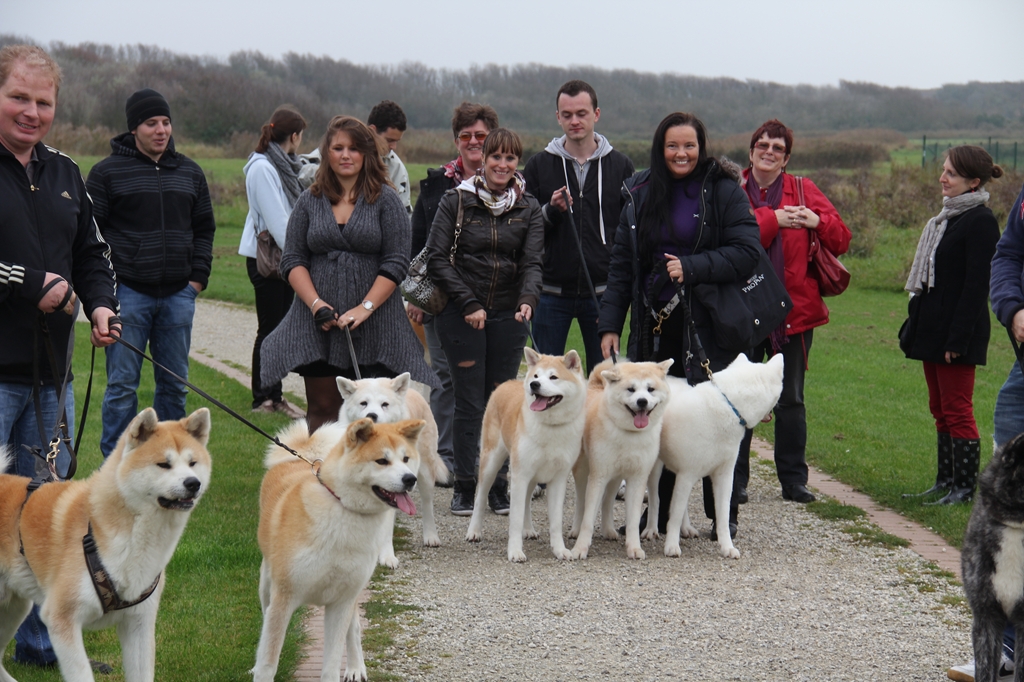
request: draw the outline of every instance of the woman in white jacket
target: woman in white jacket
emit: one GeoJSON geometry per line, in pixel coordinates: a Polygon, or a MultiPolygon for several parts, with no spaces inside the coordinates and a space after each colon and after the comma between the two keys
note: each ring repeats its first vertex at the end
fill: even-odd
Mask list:
{"type": "Polygon", "coordinates": [[[257,234],[267,230],[275,243],[283,248],[289,218],[296,199],[302,191],[297,175],[301,165],[297,154],[307,122],[297,111],[286,105],[275,110],[269,121],[262,126],[260,139],[244,168],[249,208],[238,253],[245,256],[248,274],[254,288],[258,322],[258,329],[252,355],[252,407],[254,412],[281,412],[296,420],[305,416],[299,409],[283,398],[281,382],[268,386],[260,385],[260,351],[263,341],[280,322],[291,306],[294,293],[288,282],[275,275],[264,277],[257,270],[257,234]]]}

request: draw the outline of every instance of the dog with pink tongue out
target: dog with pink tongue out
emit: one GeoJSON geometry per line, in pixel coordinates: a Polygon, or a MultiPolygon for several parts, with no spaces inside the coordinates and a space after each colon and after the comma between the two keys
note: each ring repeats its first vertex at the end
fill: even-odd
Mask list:
{"type": "Polygon", "coordinates": [[[482,541],[482,513],[486,506],[485,496],[506,460],[510,460],[510,498],[508,560],[521,563],[527,559],[523,549],[523,539],[539,537],[533,523],[530,502],[533,489],[538,482],[547,484],[550,547],[556,558],[565,560],[573,558],[563,539],[563,508],[568,475],[580,452],[585,418],[584,410],[587,392],[580,356],[573,349],[563,356],[543,355],[528,347],[523,350],[528,368],[523,380],[510,380],[499,386],[491,395],[483,419],[478,481],[473,513],[466,536],[468,542],[482,541]]]}
{"type": "Polygon", "coordinates": [[[639,525],[647,479],[658,458],[663,415],[670,396],[670,389],[666,377],[673,360],[669,359],[659,363],[619,361],[616,365],[607,360],[596,366],[590,377],[586,402],[586,415],[582,452],[573,469],[577,492],[575,516],[570,536],[578,538],[572,550],[573,559],[586,559],[590,550],[599,507],[601,511],[601,534],[608,540],[618,540],[613,514],[615,496],[621,481],[625,480],[626,534],[626,553],[629,558],[644,559],[645,555],[640,543],[639,525]]]}

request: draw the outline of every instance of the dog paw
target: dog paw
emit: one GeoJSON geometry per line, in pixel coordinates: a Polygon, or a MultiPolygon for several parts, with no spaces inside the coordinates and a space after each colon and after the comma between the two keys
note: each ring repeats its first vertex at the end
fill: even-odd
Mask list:
{"type": "Polygon", "coordinates": [[[602,536],[607,540],[612,541],[616,541],[620,540],[622,536],[613,528],[611,528],[606,530],[602,528],[602,536]]]}
{"type": "Polygon", "coordinates": [[[664,550],[664,555],[667,557],[681,557],[681,549],[679,544],[670,544],[666,543],[664,550]]]}
{"type": "Polygon", "coordinates": [[[386,556],[381,555],[379,558],[378,563],[383,566],[393,569],[397,569],[400,563],[398,559],[394,555],[386,556]]]}
{"type": "Polygon", "coordinates": [[[539,537],[538,532],[534,529],[524,529],[522,535],[524,539],[535,539],[539,537]]]}
{"type": "Polygon", "coordinates": [[[581,548],[574,547],[571,553],[573,560],[586,560],[588,556],[589,547],[585,547],[581,548]]]}
{"type": "Polygon", "coordinates": [[[365,666],[362,666],[361,670],[346,670],[343,678],[343,682],[367,682],[368,678],[365,666]]]}
{"type": "Polygon", "coordinates": [[[482,533],[478,531],[471,530],[467,532],[466,539],[467,542],[482,542],[482,533]]]}
{"type": "Polygon", "coordinates": [[[573,539],[577,538],[579,533],[578,529],[573,528],[568,532],[567,537],[571,539],[573,539]]]}
{"type": "Polygon", "coordinates": [[[509,550],[508,555],[508,561],[515,563],[522,563],[527,561],[527,557],[525,553],[521,550],[509,550]]]}
{"type": "Polygon", "coordinates": [[[637,546],[638,547],[627,547],[626,553],[628,558],[640,560],[643,560],[647,557],[644,551],[641,547],[637,546]]]}
{"type": "Polygon", "coordinates": [[[424,537],[423,541],[423,545],[429,547],[441,547],[441,542],[439,536],[435,534],[435,535],[424,537]]]}
{"type": "Polygon", "coordinates": [[[641,534],[641,538],[645,540],[656,540],[660,538],[660,534],[658,533],[657,529],[645,529],[641,534]]]}
{"type": "Polygon", "coordinates": [[[691,525],[682,527],[681,532],[681,537],[688,538],[700,538],[700,533],[696,528],[691,525]]]}
{"type": "Polygon", "coordinates": [[[576,558],[571,551],[564,547],[552,550],[555,557],[560,560],[566,561],[570,561],[576,558]]]}
{"type": "Polygon", "coordinates": [[[724,558],[739,559],[741,555],[738,549],[733,546],[727,547],[720,547],[719,551],[721,556],[724,558]]]}

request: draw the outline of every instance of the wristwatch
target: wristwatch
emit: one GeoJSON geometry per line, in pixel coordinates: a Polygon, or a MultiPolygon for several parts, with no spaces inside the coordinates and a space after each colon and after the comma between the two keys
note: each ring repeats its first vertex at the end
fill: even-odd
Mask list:
{"type": "Polygon", "coordinates": [[[369,300],[365,300],[361,303],[362,307],[369,311],[373,311],[375,307],[373,302],[369,300]]]}

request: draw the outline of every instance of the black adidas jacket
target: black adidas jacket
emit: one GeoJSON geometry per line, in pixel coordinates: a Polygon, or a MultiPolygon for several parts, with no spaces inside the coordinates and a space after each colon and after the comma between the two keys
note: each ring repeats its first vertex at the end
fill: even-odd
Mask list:
{"type": "MultiPolygon", "coordinates": [[[[35,148],[37,159],[33,181],[29,181],[25,168],[11,152],[0,144],[0,382],[28,384],[32,382],[33,340],[41,315],[37,307],[46,272],[53,272],[68,280],[81,299],[89,317],[98,306],[118,311],[114,280],[108,248],[98,233],[93,218],[93,209],[77,163],[58,151],[38,142],[35,148]]],[[[53,342],[59,369],[62,374],[73,322],[69,315],[59,312],[44,316],[53,342]]],[[[43,379],[52,380],[49,363],[44,353],[40,368],[43,379]]]]}

